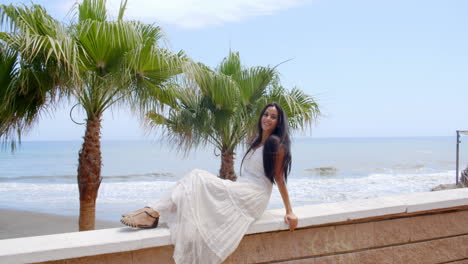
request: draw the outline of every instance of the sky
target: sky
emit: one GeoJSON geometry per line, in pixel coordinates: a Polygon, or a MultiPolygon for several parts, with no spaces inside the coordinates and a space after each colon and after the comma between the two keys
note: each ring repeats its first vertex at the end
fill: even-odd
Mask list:
{"type": "MultiPolygon", "coordinates": [[[[468,130],[468,1],[464,0],[308,0],[232,0],[228,1],[214,0],[187,1],[183,0],[128,0],[126,19],[136,19],[161,26],[165,34],[165,44],[174,51],[182,50],[194,60],[214,67],[228,54],[229,50],[239,51],[243,63],[248,66],[273,65],[292,59],[278,67],[283,85],[288,88],[297,87],[316,98],[323,114],[310,130],[294,134],[318,138],[335,137],[391,137],[454,136],[456,130],[468,130]]],[[[81,140],[85,127],[77,125],[70,120],[71,103],[64,103],[53,112],[45,115],[22,140],[81,140]]],[[[153,138],[155,133],[149,133],[140,125],[140,121],[125,108],[121,107],[106,113],[103,118],[102,140],[134,140],[153,138]]],[[[64,0],[37,0],[33,3],[42,4],[57,20],[68,21],[74,17],[69,11],[76,1],[64,0]]],[[[116,18],[120,0],[110,0],[107,7],[116,18]]],[[[71,113],[78,122],[85,117],[79,110],[71,113]]],[[[23,2],[19,1],[0,0],[4,4],[23,2]]]]}

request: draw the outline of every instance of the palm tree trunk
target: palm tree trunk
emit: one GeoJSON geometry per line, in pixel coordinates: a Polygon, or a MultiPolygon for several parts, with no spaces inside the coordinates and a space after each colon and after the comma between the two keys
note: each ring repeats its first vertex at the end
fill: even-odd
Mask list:
{"type": "Polygon", "coordinates": [[[237,177],[235,174],[234,167],[234,157],[235,153],[225,150],[223,152],[222,150],[221,161],[221,167],[219,172],[220,178],[224,179],[228,179],[232,181],[236,181],[237,177]]]}
{"type": "Polygon", "coordinates": [[[95,205],[101,180],[101,160],[100,139],[101,120],[100,117],[91,120],[87,119],[86,130],[82,147],[79,153],[78,178],[78,182],[80,197],[79,231],[94,230],[95,228],[95,205]]]}

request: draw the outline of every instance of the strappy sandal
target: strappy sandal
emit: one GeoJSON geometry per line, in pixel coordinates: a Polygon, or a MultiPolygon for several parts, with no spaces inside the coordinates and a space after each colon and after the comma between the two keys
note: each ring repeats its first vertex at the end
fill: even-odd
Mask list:
{"type": "Polygon", "coordinates": [[[144,206],[146,207],[137,210],[133,212],[129,213],[122,214],[122,217],[126,217],[128,216],[135,215],[143,211],[146,211],[146,209],[150,209],[152,208],[148,206],[144,206]]]}
{"type": "Polygon", "coordinates": [[[157,217],[156,217],[152,215],[146,211],[142,211],[129,216],[124,217],[121,219],[121,223],[128,226],[136,228],[148,229],[151,228],[156,228],[158,224],[159,220],[159,213],[157,217]],[[154,219],[154,221],[152,225],[142,225],[137,223],[137,221],[135,221],[135,217],[141,214],[145,214],[150,217],[154,219]]]}

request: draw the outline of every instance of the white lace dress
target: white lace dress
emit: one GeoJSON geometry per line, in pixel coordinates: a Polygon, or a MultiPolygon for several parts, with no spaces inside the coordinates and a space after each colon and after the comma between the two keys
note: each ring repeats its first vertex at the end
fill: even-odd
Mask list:
{"type": "Polygon", "coordinates": [[[206,264],[215,263],[220,263],[228,257],[237,247],[250,225],[261,216],[268,204],[272,189],[272,183],[264,176],[263,161],[263,148],[260,147],[246,156],[240,176],[237,181],[223,180],[208,172],[196,169],[177,182],[173,189],[160,200],[150,206],[161,214],[161,221],[167,223],[171,231],[171,239],[175,247],[173,258],[177,264],[194,263],[206,264]]]}

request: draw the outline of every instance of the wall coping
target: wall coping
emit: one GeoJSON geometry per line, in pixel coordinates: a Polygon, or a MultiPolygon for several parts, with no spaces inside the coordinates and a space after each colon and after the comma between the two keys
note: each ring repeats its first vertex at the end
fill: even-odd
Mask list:
{"type": "MultiPolygon", "coordinates": [[[[143,230],[137,230],[126,227],[82,232],[77,232],[0,240],[0,263],[25,263],[49,261],[135,250],[170,245],[170,232],[168,228],[162,228],[143,230]]],[[[430,192],[413,193],[394,196],[388,196],[369,199],[363,199],[341,202],[311,205],[295,207],[294,211],[299,218],[299,228],[309,227],[313,226],[373,217],[403,213],[413,213],[468,205],[468,188],[430,192]]],[[[287,230],[288,226],[284,222],[284,209],[274,209],[265,211],[262,217],[249,228],[248,234],[287,230]]]]}

